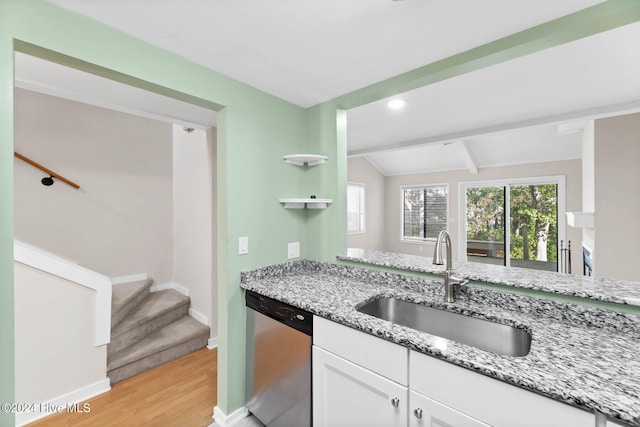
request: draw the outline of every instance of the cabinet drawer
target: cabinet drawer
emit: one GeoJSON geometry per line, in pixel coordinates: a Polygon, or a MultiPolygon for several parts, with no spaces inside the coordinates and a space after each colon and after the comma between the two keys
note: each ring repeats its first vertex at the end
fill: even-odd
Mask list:
{"type": "Polygon", "coordinates": [[[404,347],[362,332],[316,316],[314,320],[314,330],[313,341],[315,345],[405,386],[408,384],[408,350],[404,347]]]}
{"type": "Polygon", "coordinates": [[[411,350],[410,355],[410,388],[439,402],[495,427],[550,427],[581,427],[594,425],[595,419],[593,414],[540,395],[474,372],[411,350]]]}

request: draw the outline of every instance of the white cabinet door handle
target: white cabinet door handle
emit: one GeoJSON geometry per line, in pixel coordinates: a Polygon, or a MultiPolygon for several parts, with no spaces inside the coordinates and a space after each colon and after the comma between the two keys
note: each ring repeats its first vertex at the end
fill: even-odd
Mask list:
{"type": "Polygon", "coordinates": [[[418,408],[414,410],[414,414],[416,418],[422,418],[422,414],[423,412],[421,408],[418,408]]]}
{"type": "Polygon", "coordinates": [[[392,399],[391,398],[391,402],[392,406],[397,407],[399,406],[400,400],[396,397],[392,399]]]}

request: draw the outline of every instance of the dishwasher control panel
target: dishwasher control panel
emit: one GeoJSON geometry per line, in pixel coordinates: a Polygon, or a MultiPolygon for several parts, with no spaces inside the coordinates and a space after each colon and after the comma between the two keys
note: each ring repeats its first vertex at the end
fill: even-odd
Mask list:
{"type": "Polygon", "coordinates": [[[308,335],[312,335],[313,327],[313,315],[306,311],[264,296],[258,294],[252,291],[246,291],[245,299],[247,307],[272,318],[298,330],[308,335]]]}

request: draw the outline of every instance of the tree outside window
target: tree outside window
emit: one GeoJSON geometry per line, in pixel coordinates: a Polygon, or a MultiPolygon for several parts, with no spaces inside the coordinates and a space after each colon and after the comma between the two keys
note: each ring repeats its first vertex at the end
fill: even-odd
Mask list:
{"type": "Polygon", "coordinates": [[[557,262],[557,184],[542,184],[540,185],[523,185],[511,186],[511,259],[533,260],[544,262],[557,262]]]}
{"type": "Polygon", "coordinates": [[[468,261],[558,271],[558,183],[523,183],[497,186],[467,187],[466,192],[466,252],[468,261]]]}

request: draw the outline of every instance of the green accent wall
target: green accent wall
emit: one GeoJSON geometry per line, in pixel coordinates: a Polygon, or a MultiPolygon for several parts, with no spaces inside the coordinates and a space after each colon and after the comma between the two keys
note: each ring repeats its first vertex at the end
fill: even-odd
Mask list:
{"type": "MultiPolygon", "coordinates": [[[[278,201],[278,197],[296,197],[307,193],[306,184],[310,178],[304,169],[285,163],[282,156],[301,152],[307,146],[307,112],[301,108],[78,14],[41,0],[3,0],[0,4],[0,176],[0,327],[0,402],[14,402],[13,272],[13,48],[19,51],[203,106],[218,110],[217,151],[217,182],[218,210],[215,218],[218,230],[219,354],[218,406],[227,414],[244,405],[244,339],[245,311],[242,291],[239,286],[240,271],[287,261],[287,242],[300,241],[303,252],[308,250],[305,211],[285,210],[278,201]],[[237,241],[240,236],[249,236],[249,254],[238,256],[237,241]]],[[[0,426],[13,426],[15,420],[11,414],[0,413],[0,426]]]]}
{"type": "MultiPolygon", "coordinates": [[[[13,70],[11,59],[13,55],[12,39],[3,31],[5,17],[0,7],[0,404],[14,402],[14,311],[13,302],[14,298],[13,285],[13,148],[13,115],[8,113],[13,109],[13,70]]],[[[0,412],[0,426],[14,426],[14,419],[13,414],[0,412]]]]}
{"type": "MultiPolygon", "coordinates": [[[[636,0],[610,0],[586,10],[502,39],[353,92],[305,110],[83,16],[40,0],[1,0],[0,9],[0,402],[14,401],[13,269],[13,51],[17,50],[210,108],[218,112],[217,149],[217,254],[219,305],[219,328],[218,405],[227,415],[244,405],[244,355],[245,311],[239,277],[240,271],[287,261],[287,242],[300,241],[302,257],[330,261],[346,248],[346,109],[469,72],[629,23],[640,20],[640,2],[636,0]],[[277,200],[281,197],[306,197],[310,195],[335,199],[327,210],[285,210],[277,200]],[[308,152],[330,156],[325,166],[299,167],[284,163],[282,155],[308,152]],[[239,236],[249,236],[249,254],[238,256],[239,236]]],[[[0,426],[14,426],[12,414],[0,413],[0,426]]]]}
{"type": "Polygon", "coordinates": [[[346,211],[346,137],[346,112],[336,107],[334,103],[325,103],[308,110],[308,133],[307,138],[312,152],[326,155],[330,158],[325,165],[315,166],[307,171],[307,186],[309,195],[313,194],[320,198],[328,198],[333,199],[333,203],[325,210],[307,210],[307,239],[309,243],[306,250],[302,255],[307,258],[326,261],[335,261],[335,257],[346,245],[347,238],[346,211]]]}

